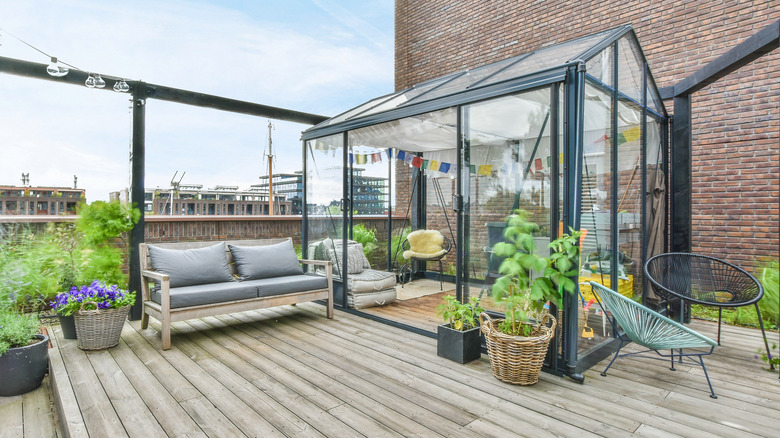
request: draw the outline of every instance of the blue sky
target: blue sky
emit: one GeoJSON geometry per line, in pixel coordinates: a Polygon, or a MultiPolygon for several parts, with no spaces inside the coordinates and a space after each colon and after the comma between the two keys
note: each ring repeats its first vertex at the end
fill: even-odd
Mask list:
{"type": "MultiPolygon", "coordinates": [[[[199,0],[105,2],[92,0],[48,1],[26,1],[0,0],[0,55],[47,64],[48,58],[14,39],[9,33],[79,69],[323,115],[333,116],[367,100],[393,91],[393,0],[334,1],[323,0],[219,1],[199,0]]],[[[86,189],[88,200],[106,199],[109,193],[129,186],[130,114],[128,95],[2,74],[0,78],[0,184],[20,184],[21,172],[30,173],[31,186],[70,186],[77,174],[79,187],[86,189]]],[[[263,157],[267,143],[267,119],[152,100],[147,102],[146,161],[146,187],[168,187],[174,171],[187,172],[182,183],[247,187],[268,171],[263,157]]],[[[275,170],[282,172],[301,169],[300,132],[308,126],[274,120],[275,170]]]]}

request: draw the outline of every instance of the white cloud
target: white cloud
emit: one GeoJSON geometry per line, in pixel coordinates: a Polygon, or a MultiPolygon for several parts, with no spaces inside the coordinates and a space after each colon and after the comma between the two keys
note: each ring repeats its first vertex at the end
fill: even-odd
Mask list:
{"type": "MultiPolygon", "coordinates": [[[[38,1],[15,2],[0,0],[0,27],[78,68],[180,88],[313,113],[333,115],[393,89],[392,25],[379,28],[355,14],[345,14],[331,2],[317,1],[317,7],[307,2],[306,17],[296,22],[296,4],[263,2],[252,10],[234,10],[227,6],[185,0],[158,2],[148,0],[118,3],[91,1],[48,2],[38,1]],[[285,16],[292,17],[285,21],[265,18],[285,16]]],[[[32,185],[70,186],[75,173],[90,200],[106,199],[108,192],[127,186],[130,117],[126,95],[0,74],[0,184],[17,184],[20,172],[30,172],[32,185]]],[[[266,119],[150,100],[147,106],[147,186],[167,186],[174,171],[188,171],[184,183],[219,184],[246,186],[257,182],[257,176],[265,171],[262,154],[267,140],[266,119]]],[[[274,142],[280,172],[301,168],[300,133],[307,126],[275,121],[274,142]]],[[[47,58],[0,31],[0,56],[46,63],[47,58]]]]}

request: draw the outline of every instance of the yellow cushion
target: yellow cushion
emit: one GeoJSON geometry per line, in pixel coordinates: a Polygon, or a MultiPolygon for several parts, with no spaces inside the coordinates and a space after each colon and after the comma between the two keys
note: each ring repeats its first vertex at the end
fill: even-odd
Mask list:
{"type": "Polygon", "coordinates": [[[438,230],[418,230],[408,234],[407,239],[410,245],[410,249],[404,252],[403,257],[408,259],[411,258],[437,258],[447,253],[447,249],[443,249],[444,237],[438,230]]]}

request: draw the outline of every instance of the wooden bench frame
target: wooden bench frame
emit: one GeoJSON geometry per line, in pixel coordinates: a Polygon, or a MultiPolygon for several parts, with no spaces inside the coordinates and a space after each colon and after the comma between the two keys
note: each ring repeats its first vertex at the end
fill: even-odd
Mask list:
{"type": "MultiPolygon", "coordinates": [[[[320,300],[326,300],[326,316],[330,319],[334,318],[332,262],[328,261],[312,260],[299,260],[301,264],[318,265],[325,268],[328,288],[264,297],[253,298],[172,309],[170,305],[170,275],[158,273],[150,268],[152,267],[147,244],[142,242],[139,246],[143,308],[141,328],[147,329],[150,316],[161,322],[162,350],[168,350],[171,345],[171,323],[185,320],[245,311],[320,300]],[[149,283],[159,281],[161,285],[161,304],[151,300],[149,283]]],[[[215,241],[201,241],[195,242],[162,243],[154,245],[169,249],[183,250],[210,246],[219,243],[215,241]]],[[[227,241],[227,243],[244,246],[253,246],[275,244],[291,239],[266,239],[227,241]]],[[[235,273],[235,266],[230,252],[226,244],[226,249],[231,270],[235,273]]]]}

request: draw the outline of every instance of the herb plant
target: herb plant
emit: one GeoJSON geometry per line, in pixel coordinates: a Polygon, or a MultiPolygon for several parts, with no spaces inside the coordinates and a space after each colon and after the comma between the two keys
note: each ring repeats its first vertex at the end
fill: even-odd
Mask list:
{"type": "Polygon", "coordinates": [[[477,326],[477,316],[485,310],[480,306],[478,297],[470,297],[469,301],[465,303],[458,301],[456,297],[448,295],[444,297],[445,302],[441,304],[437,307],[437,314],[441,317],[448,323],[453,330],[466,331],[477,326]]]}
{"type": "Polygon", "coordinates": [[[33,337],[39,333],[40,322],[36,316],[14,312],[6,309],[0,309],[0,356],[4,354],[8,349],[27,346],[33,342],[33,337]]]}
{"type": "Polygon", "coordinates": [[[519,336],[529,336],[535,328],[529,320],[540,320],[545,311],[544,307],[547,302],[561,308],[564,291],[572,294],[577,286],[571,278],[578,275],[579,242],[580,231],[570,230],[570,234],[565,234],[549,244],[552,254],[548,257],[535,254],[534,233],[539,231],[539,226],[528,220],[528,213],[522,210],[518,210],[507,219],[507,226],[504,232],[505,242],[495,244],[493,248],[497,256],[505,258],[499,268],[499,273],[503,275],[493,284],[492,293],[495,302],[503,305],[505,309],[505,318],[499,325],[498,329],[504,333],[519,336]],[[531,273],[541,274],[536,276],[531,273]]]}

